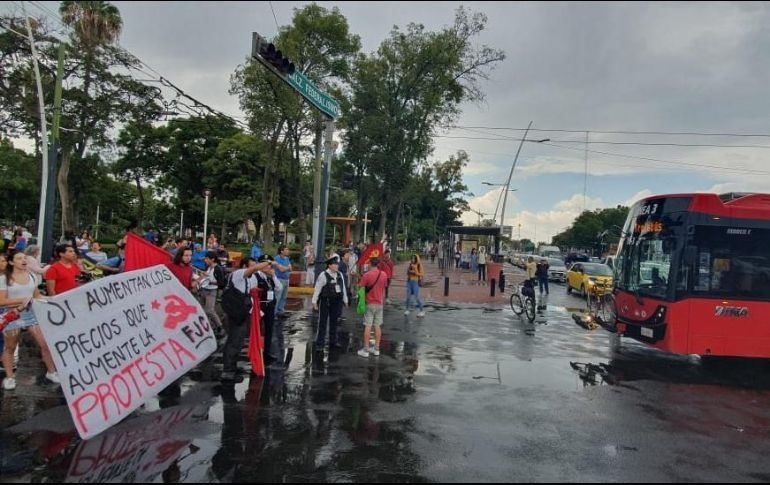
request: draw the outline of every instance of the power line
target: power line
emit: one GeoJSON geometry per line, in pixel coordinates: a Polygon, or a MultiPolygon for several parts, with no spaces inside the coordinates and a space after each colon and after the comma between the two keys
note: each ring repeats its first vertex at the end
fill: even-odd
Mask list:
{"type": "MultiPolygon", "coordinates": [[[[590,141],[568,140],[561,140],[557,139],[551,141],[559,143],[591,144],[614,145],[652,146],[690,147],[723,148],[747,148],[770,149],[770,145],[731,145],[709,144],[694,144],[672,143],[631,142],[590,141]]],[[[521,138],[517,138],[493,134],[494,138],[490,137],[471,137],[444,135],[435,135],[439,138],[462,139],[499,141],[521,141],[521,138]]],[[[596,133],[598,132],[585,131],[582,133],[596,133]]],[[[526,140],[529,141],[536,142],[536,140],[526,140]]]]}
{"type": "Polygon", "coordinates": [[[280,30],[280,29],[275,12],[273,6],[272,1],[270,0],[268,0],[272,14],[273,15],[277,30],[278,33],[280,30]]]}
{"type": "MultiPolygon", "coordinates": [[[[642,135],[688,136],[711,136],[734,137],[759,137],[770,138],[770,134],[752,133],[726,133],[685,131],[681,132],[669,131],[645,131],[623,130],[593,130],[553,129],[533,128],[529,131],[546,132],[577,133],[581,134],[587,132],[599,134],[619,134],[642,135]]],[[[525,131],[527,128],[501,127],[477,126],[470,126],[454,125],[449,128],[468,129],[481,129],[492,130],[515,131],[525,131]]]]}
{"type": "MultiPolygon", "coordinates": [[[[149,77],[157,76],[158,80],[152,79],[153,80],[138,79],[130,74],[127,74],[138,82],[150,82],[159,83],[173,90],[178,97],[183,97],[193,102],[195,107],[203,108],[211,114],[231,121],[235,124],[248,129],[248,124],[211,107],[186,93],[180,88],[162,75],[162,74],[140,58],[129,51],[117,42],[118,48],[130,55],[141,65],[148,69],[151,73],[139,68],[130,66],[124,66],[129,70],[135,70],[149,77]]],[[[42,12],[51,15],[53,21],[57,23],[67,32],[72,32],[71,27],[67,26],[60,18],[58,14],[39,2],[32,1],[28,2],[42,12]]],[[[203,113],[186,106],[200,117],[203,113]]]]}

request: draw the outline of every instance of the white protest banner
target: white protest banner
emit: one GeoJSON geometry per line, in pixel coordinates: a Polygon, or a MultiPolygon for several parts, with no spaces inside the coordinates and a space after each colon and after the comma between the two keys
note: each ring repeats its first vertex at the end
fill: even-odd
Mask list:
{"type": "Polygon", "coordinates": [[[112,426],[198,364],[216,350],[216,342],[209,321],[200,305],[164,265],[152,267],[103,278],[45,301],[34,301],[32,307],[52,354],[73,420],[81,437],[87,439],[112,426]]]}

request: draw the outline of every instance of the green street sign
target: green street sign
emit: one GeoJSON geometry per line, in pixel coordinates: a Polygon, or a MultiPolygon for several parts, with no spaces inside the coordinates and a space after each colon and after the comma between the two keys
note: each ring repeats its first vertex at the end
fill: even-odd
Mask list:
{"type": "Polygon", "coordinates": [[[296,90],[309,102],[329,117],[335,119],[339,117],[341,113],[341,109],[339,103],[326,93],[322,91],[311,81],[300,72],[296,70],[293,74],[286,76],[287,83],[296,90]]]}
{"type": "Polygon", "coordinates": [[[274,44],[270,43],[254,31],[252,35],[252,57],[261,63],[278,77],[288,84],[320,111],[333,120],[339,117],[341,113],[339,103],[326,93],[322,91],[302,73],[295,69],[294,64],[282,55],[281,51],[276,49],[274,44]]]}

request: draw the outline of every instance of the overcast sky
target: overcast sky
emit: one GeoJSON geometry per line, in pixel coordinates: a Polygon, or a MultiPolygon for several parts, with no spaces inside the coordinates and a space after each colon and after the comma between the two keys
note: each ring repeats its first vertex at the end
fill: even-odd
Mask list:
{"type": "MultiPolygon", "coordinates": [[[[474,195],[470,206],[492,217],[501,190],[481,184],[506,182],[522,132],[492,128],[524,129],[531,120],[534,128],[572,130],[577,132],[530,132],[528,139],[551,138],[551,143],[524,143],[510,186],[519,190],[509,195],[504,223],[521,227],[521,236],[546,241],[570,224],[584,206],[585,130],[770,134],[770,16],[767,4],[670,3],[509,3],[464,2],[467,7],[487,14],[490,22],[478,42],[506,51],[507,56],[484,86],[488,99],[481,105],[467,104],[457,124],[462,127],[449,131],[436,140],[435,159],[444,159],[459,149],[467,150],[472,160],[463,177],[474,195]]],[[[585,207],[591,209],[631,203],[646,194],[699,191],[770,191],[770,136],[748,137],[617,134],[589,133],[585,207]],[[642,146],[627,143],[768,146],[764,148],[720,147],[642,146]]],[[[277,30],[269,2],[116,2],[125,23],[120,43],[189,94],[228,114],[240,114],[237,100],[228,94],[230,73],[247,57],[253,30],[271,38],[277,30]]],[[[416,22],[434,30],[451,23],[460,2],[318,2],[327,8],[338,6],[368,53],[374,51],[393,26],[416,22]]],[[[294,9],[306,2],[276,2],[272,4],[278,24],[289,24],[294,9]]],[[[479,215],[467,213],[463,221],[475,224],[479,215]]],[[[55,12],[58,2],[40,2],[55,12]]]]}

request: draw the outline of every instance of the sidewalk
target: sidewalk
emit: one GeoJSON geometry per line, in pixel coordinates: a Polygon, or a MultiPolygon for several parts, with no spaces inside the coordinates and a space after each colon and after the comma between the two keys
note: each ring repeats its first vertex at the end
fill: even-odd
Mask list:
{"type": "MultiPolygon", "coordinates": [[[[510,294],[510,286],[521,282],[524,278],[521,272],[516,271],[513,266],[507,263],[503,265],[506,281],[506,291],[501,294],[499,290],[499,285],[496,281],[495,296],[490,296],[490,278],[498,279],[499,275],[493,275],[487,274],[487,282],[478,282],[478,273],[473,273],[468,269],[454,269],[454,261],[451,268],[447,269],[446,276],[442,275],[438,265],[438,260],[434,263],[423,261],[424,272],[423,286],[420,290],[420,296],[424,303],[430,302],[443,303],[451,302],[456,303],[507,305],[510,294]],[[449,279],[449,289],[448,296],[444,296],[445,276],[449,279]]],[[[395,303],[404,303],[406,298],[406,276],[409,263],[405,262],[396,265],[390,289],[390,300],[395,303]]]]}

